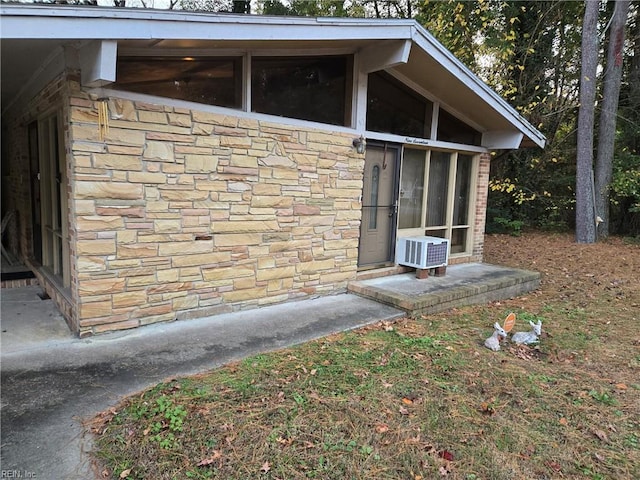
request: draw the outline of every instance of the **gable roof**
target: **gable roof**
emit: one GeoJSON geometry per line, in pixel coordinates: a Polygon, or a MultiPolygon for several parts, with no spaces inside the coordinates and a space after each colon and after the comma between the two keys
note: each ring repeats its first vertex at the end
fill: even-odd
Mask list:
{"type": "Polygon", "coordinates": [[[56,68],[65,44],[80,48],[94,41],[115,41],[119,52],[135,52],[143,49],[157,51],[159,55],[170,51],[220,51],[268,51],[282,49],[295,49],[298,53],[341,50],[360,54],[361,67],[369,71],[391,68],[434,97],[454,113],[462,114],[469,123],[486,133],[491,133],[498,139],[515,131],[523,136],[518,146],[545,146],[545,137],[504,100],[458,60],[415,20],[335,18],[283,17],[203,13],[147,9],[3,4],[0,8],[0,21],[2,92],[2,107],[3,113],[34,82],[39,73],[56,68]]]}

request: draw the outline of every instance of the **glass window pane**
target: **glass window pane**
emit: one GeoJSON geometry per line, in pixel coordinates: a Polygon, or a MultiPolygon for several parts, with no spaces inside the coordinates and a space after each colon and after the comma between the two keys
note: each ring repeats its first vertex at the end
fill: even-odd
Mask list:
{"type": "Polygon", "coordinates": [[[454,229],[452,230],[450,246],[450,251],[453,255],[453,253],[464,253],[466,246],[467,233],[468,229],[466,228],[460,228],[458,229],[454,229]]]}
{"type": "Polygon", "coordinates": [[[477,131],[462,121],[452,115],[441,108],[438,114],[437,136],[437,140],[468,145],[480,145],[481,141],[481,134],[477,131]]]}
{"type": "Polygon", "coordinates": [[[144,57],[118,57],[115,88],[140,93],[231,108],[242,108],[242,63],[240,58],[144,57]]]}
{"type": "Polygon", "coordinates": [[[471,181],[472,157],[468,155],[458,155],[457,166],[455,189],[454,206],[453,225],[467,225],[469,216],[468,216],[471,181]]]}
{"type": "Polygon", "coordinates": [[[401,229],[421,227],[422,217],[422,210],[424,187],[424,182],[425,160],[426,152],[419,150],[405,149],[403,157],[400,192],[399,207],[399,228],[401,229]]]}
{"type": "Polygon", "coordinates": [[[253,57],[252,62],[252,111],[286,117],[337,125],[350,125],[351,86],[350,57],[342,56],[321,56],[319,57],[253,57]]]}
{"type": "Polygon", "coordinates": [[[367,115],[366,124],[368,130],[422,138],[430,138],[432,110],[433,106],[431,102],[414,92],[390,75],[383,72],[377,72],[368,75],[367,106],[367,115]]]}
{"type": "Polygon", "coordinates": [[[443,152],[437,152],[433,151],[431,155],[429,170],[427,206],[426,226],[446,226],[446,219],[449,176],[450,154],[443,152]]]}
{"type": "Polygon", "coordinates": [[[369,229],[373,230],[377,229],[378,201],[378,197],[380,178],[380,169],[379,165],[375,165],[372,170],[371,190],[370,207],[370,212],[369,229]]]}

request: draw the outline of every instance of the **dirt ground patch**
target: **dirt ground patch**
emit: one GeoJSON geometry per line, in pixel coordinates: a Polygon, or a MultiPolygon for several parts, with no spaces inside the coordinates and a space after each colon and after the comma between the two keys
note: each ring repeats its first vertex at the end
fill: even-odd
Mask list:
{"type": "Polygon", "coordinates": [[[541,289],[515,299],[372,326],[270,354],[260,355],[199,376],[173,380],[130,398],[96,418],[92,428],[97,437],[98,471],[103,478],[336,479],[557,479],[640,479],[640,247],[617,239],[594,245],[576,245],[570,235],[529,233],[520,237],[486,236],[486,262],[541,271],[541,289]],[[528,320],[544,322],[539,345],[521,347],[505,342],[497,353],[482,347],[495,321],[502,321],[510,311],[518,316],[514,331],[528,330],[528,320]]]}

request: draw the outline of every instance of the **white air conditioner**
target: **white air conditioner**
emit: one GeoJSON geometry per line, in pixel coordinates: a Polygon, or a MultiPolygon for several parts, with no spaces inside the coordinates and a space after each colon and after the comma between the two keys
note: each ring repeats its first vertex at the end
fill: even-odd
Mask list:
{"type": "Polygon", "coordinates": [[[420,269],[427,269],[445,266],[448,264],[449,249],[449,240],[444,238],[425,236],[411,237],[399,238],[396,250],[396,264],[408,266],[420,269]]]}

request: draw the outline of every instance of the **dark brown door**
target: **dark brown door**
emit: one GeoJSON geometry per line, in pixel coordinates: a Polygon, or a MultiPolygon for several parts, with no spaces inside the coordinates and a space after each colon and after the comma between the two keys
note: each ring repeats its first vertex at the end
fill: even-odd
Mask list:
{"type": "Polygon", "coordinates": [[[388,265],[393,262],[395,230],[396,226],[399,153],[399,147],[388,145],[368,145],[366,150],[362,205],[362,215],[358,267],[372,267],[388,265]]]}

